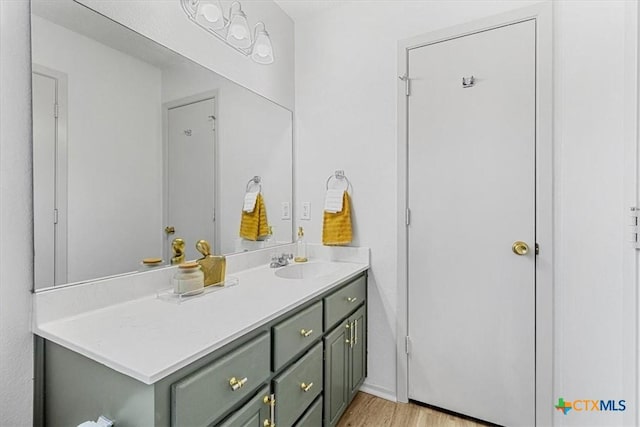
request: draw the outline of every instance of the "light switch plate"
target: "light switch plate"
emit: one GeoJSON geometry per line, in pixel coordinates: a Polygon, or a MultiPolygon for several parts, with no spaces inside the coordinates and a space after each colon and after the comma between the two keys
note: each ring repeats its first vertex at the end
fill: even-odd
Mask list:
{"type": "Polygon", "coordinates": [[[310,202],[303,202],[302,205],[301,218],[299,219],[305,220],[309,220],[311,219],[311,215],[310,202]]]}
{"type": "Polygon", "coordinates": [[[290,206],[289,202],[282,202],[281,207],[281,219],[283,220],[287,220],[291,219],[290,206]]]}

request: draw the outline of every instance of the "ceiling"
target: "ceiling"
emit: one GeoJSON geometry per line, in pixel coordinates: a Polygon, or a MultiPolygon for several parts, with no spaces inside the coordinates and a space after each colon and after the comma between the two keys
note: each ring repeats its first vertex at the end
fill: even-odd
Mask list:
{"type": "Polygon", "coordinates": [[[305,19],[312,15],[322,12],[329,9],[337,7],[348,1],[349,0],[273,0],[295,21],[305,19]]]}

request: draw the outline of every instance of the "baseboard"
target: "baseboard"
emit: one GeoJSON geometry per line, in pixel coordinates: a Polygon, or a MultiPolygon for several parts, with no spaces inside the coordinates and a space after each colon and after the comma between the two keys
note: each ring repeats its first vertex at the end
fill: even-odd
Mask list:
{"type": "Polygon", "coordinates": [[[366,382],[360,387],[360,391],[385,399],[390,401],[397,402],[397,397],[395,391],[393,391],[381,386],[370,384],[366,382]]]}

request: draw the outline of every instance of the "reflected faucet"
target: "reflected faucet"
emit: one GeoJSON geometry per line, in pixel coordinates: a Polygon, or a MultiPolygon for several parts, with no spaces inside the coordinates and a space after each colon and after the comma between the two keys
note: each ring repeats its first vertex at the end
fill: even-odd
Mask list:
{"type": "Polygon", "coordinates": [[[293,254],[286,254],[284,253],[280,255],[274,254],[272,256],[270,266],[272,268],[284,267],[284,266],[288,265],[289,261],[289,260],[293,259],[293,254]]]}
{"type": "Polygon", "coordinates": [[[185,259],[185,241],[180,238],[175,238],[172,242],[173,258],[172,256],[171,263],[172,265],[184,263],[185,259]]]}

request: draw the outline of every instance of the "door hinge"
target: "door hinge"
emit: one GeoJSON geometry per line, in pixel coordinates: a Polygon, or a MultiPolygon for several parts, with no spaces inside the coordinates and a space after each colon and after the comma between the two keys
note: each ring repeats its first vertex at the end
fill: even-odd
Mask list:
{"type": "Polygon", "coordinates": [[[56,209],[54,209],[54,224],[57,224],[58,222],[58,210],[56,209]]]}
{"type": "Polygon", "coordinates": [[[410,80],[407,74],[403,74],[405,75],[399,76],[399,79],[403,81],[405,84],[405,96],[410,96],[410,80]]]}
{"type": "Polygon", "coordinates": [[[535,243],[535,255],[539,255],[540,251],[540,247],[538,243],[535,243]]]}
{"type": "Polygon", "coordinates": [[[410,225],[411,219],[411,212],[409,208],[407,208],[405,214],[405,225],[408,226],[410,225]]]}
{"type": "Polygon", "coordinates": [[[630,207],[629,210],[630,214],[629,215],[627,224],[630,229],[629,235],[627,239],[635,249],[640,249],[640,226],[639,221],[640,211],[640,207],[630,207]]]}
{"type": "Polygon", "coordinates": [[[59,116],[59,104],[55,103],[54,106],[54,118],[58,118],[59,116]]]}
{"type": "Polygon", "coordinates": [[[411,337],[407,336],[405,338],[405,352],[407,355],[410,354],[411,346],[410,338],[411,337]]]}

